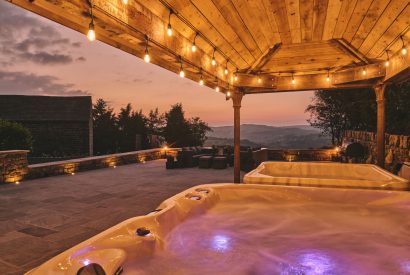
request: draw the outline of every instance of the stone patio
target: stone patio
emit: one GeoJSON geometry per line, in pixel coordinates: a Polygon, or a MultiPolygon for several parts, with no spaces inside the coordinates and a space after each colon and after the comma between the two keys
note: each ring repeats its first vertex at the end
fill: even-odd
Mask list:
{"type": "Polygon", "coordinates": [[[233,169],[216,170],[210,169],[206,170],[196,168],[172,170],[166,170],[164,160],[158,160],[140,164],[134,164],[85,172],[74,175],[59,176],[21,182],[19,185],[9,184],[0,185],[0,274],[4,275],[15,274],[21,274],[42,263],[48,259],[90,237],[128,218],[145,214],[156,208],[163,200],[185,189],[199,184],[212,183],[233,182],[233,169]]]}

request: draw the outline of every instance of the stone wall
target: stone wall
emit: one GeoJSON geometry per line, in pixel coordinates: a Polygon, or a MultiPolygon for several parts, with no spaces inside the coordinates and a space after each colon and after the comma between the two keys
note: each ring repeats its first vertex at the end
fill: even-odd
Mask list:
{"type": "MultiPolygon", "coordinates": [[[[410,136],[395,135],[385,134],[385,161],[386,165],[405,162],[410,162],[410,136]]],[[[343,142],[348,142],[352,140],[360,143],[364,145],[367,149],[368,155],[366,163],[376,163],[376,133],[371,132],[357,131],[345,131],[343,138],[343,142]]]]}
{"type": "Polygon", "coordinates": [[[268,161],[266,160],[273,161],[334,161],[338,156],[338,152],[334,149],[294,149],[282,150],[266,149],[262,149],[253,152],[253,157],[257,162],[268,161]]]}
{"type": "Polygon", "coordinates": [[[0,151],[0,183],[17,183],[24,178],[28,171],[27,167],[28,165],[27,159],[27,155],[28,151],[24,150],[12,150],[8,151],[0,151]]]}
{"type": "MultiPolygon", "coordinates": [[[[163,158],[165,158],[165,153],[164,149],[157,148],[159,149],[153,149],[130,152],[107,155],[68,160],[64,161],[53,162],[31,165],[29,167],[29,172],[25,179],[29,179],[68,174],[73,174],[78,172],[109,167],[114,168],[120,165],[136,163],[143,163],[147,161],[163,158]]],[[[176,156],[178,149],[171,148],[167,150],[166,154],[176,156]]]]}

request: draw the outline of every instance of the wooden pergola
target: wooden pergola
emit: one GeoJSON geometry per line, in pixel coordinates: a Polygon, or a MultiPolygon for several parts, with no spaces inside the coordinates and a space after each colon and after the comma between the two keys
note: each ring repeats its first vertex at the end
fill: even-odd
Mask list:
{"type": "Polygon", "coordinates": [[[240,182],[240,108],[243,95],[251,94],[328,89],[374,88],[377,101],[377,131],[378,165],[384,167],[384,131],[385,127],[384,94],[386,85],[410,78],[410,58],[407,52],[410,41],[410,0],[91,0],[7,0],[10,2],[87,35],[91,23],[98,40],[141,58],[148,55],[150,62],[176,73],[184,72],[185,77],[215,89],[233,100],[235,149],[234,182],[240,182]]]}

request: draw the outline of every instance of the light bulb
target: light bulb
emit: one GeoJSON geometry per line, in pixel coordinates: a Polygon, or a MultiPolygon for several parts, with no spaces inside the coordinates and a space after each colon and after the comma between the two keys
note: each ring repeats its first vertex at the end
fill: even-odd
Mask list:
{"type": "Polygon", "coordinates": [[[146,63],[150,63],[150,56],[148,52],[147,51],[144,57],[144,60],[146,63]]]}
{"type": "Polygon", "coordinates": [[[231,92],[229,90],[227,93],[228,98],[229,97],[231,96],[231,92]]]}
{"type": "Polygon", "coordinates": [[[259,84],[260,82],[261,84],[262,80],[259,76],[258,81],[259,84]]]}
{"type": "Polygon", "coordinates": [[[227,68],[225,68],[224,73],[226,75],[228,75],[229,72],[227,68]]]}
{"type": "Polygon", "coordinates": [[[128,4],[128,0],[122,0],[122,1],[124,5],[128,4]]]}
{"type": "Polygon", "coordinates": [[[194,43],[191,48],[192,52],[196,52],[196,46],[194,43]]]}
{"type": "Polygon", "coordinates": [[[366,75],[367,73],[365,69],[362,70],[362,75],[366,75]]]}
{"type": "Polygon", "coordinates": [[[180,77],[183,78],[185,77],[185,73],[182,68],[179,73],[180,77]]]}
{"type": "Polygon", "coordinates": [[[292,79],[291,83],[294,84],[296,83],[295,79],[292,79]]]}
{"type": "Polygon", "coordinates": [[[89,41],[93,41],[97,38],[96,37],[94,29],[94,25],[92,21],[89,25],[89,29],[87,35],[87,39],[88,37],[89,41]]]}
{"type": "Polygon", "coordinates": [[[216,86],[215,91],[217,92],[221,91],[220,90],[219,86],[216,86]]]}
{"type": "Polygon", "coordinates": [[[406,55],[407,54],[407,50],[404,46],[401,50],[402,55],[406,55]]]}
{"type": "Polygon", "coordinates": [[[326,81],[329,82],[330,82],[330,78],[331,77],[327,76],[326,81]]]}
{"type": "Polygon", "coordinates": [[[168,36],[172,36],[173,32],[172,29],[171,24],[168,24],[167,33],[168,36]]]}
{"type": "Polygon", "coordinates": [[[389,60],[386,60],[385,63],[385,67],[389,67],[390,63],[389,60]]]}
{"type": "Polygon", "coordinates": [[[238,76],[236,74],[234,77],[234,81],[237,81],[238,80],[238,76]]]}
{"type": "Polygon", "coordinates": [[[211,62],[212,66],[215,66],[216,65],[216,61],[214,57],[211,62]]]}
{"type": "Polygon", "coordinates": [[[203,79],[200,79],[199,84],[201,87],[202,85],[203,87],[204,83],[203,79]]]}

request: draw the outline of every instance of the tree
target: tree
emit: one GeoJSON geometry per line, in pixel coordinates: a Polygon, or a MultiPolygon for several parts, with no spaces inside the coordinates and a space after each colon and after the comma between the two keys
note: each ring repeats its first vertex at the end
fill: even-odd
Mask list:
{"type": "Polygon", "coordinates": [[[348,129],[355,130],[364,130],[371,131],[375,129],[376,123],[375,117],[376,108],[376,104],[374,92],[368,89],[362,89],[360,90],[326,90],[316,91],[312,103],[307,107],[305,111],[310,113],[310,119],[307,121],[314,127],[321,129],[323,134],[330,135],[332,140],[332,144],[336,145],[341,143],[343,132],[348,129]]]}
{"type": "Polygon", "coordinates": [[[147,118],[147,126],[149,134],[156,135],[162,135],[163,129],[165,125],[165,115],[159,113],[158,108],[155,109],[150,111],[147,118]]]}
{"type": "Polygon", "coordinates": [[[194,117],[189,120],[190,131],[191,133],[191,138],[190,145],[193,146],[202,146],[203,144],[206,140],[206,134],[208,131],[212,131],[208,124],[203,121],[198,117],[194,117]]]}
{"type": "Polygon", "coordinates": [[[182,104],[178,103],[179,104],[172,105],[170,111],[165,114],[165,118],[166,124],[164,128],[164,137],[168,145],[174,147],[180,147],[189,146],[189,142],[190,128],[188,121],[185,119],[182,104]]]}
{"type": "Polygon", "coordinates": [[[410,135],[410,80],[397,85],[388,86],[385,93],[386,103],[386,132],[390,134],[405,135],[410,135]]]}
{"type": "Polygon", "coordinates": [[[92,114],[93,118],[93,145],[95,154],[99,155],[103,154],[107,154],[117,152],[117,148],[118,144],[117,140],[118,138],[118,133],[117,120],[112,108],[108,106],[107,102],[102,99],[98,99],[93,106],[92,114]]]}
{"type": "Polygon", "coordinates": [[[172,106],[169,112],[165,113],[165,120],[166,124],[163,132],[166,142],[171,146],[175,147],[196,146],[202,146],[206,138],[206,132],[210,130],[209,126],[204,122],[197,117],[189,119],[190,120],[185,119],[184,112],[182,106],[183,105],[179,103],[172,106]]]}
{"type": "Polygon", "coordinates": [[[32,136],[29,130],[21,124],[14,122],[3,120],[0,119],[0,151],[5,150],[32,150],[32,136]]]}
{"type": "Polygon", "coordinates": [[[119,148],[121,152],[132,151],[136,149],[136,145],[137,135],[140,135],[141,139],[141,147],[146,148],[148,144],[147,139],[147,119],[143,114],[141,110],[138,112],[133,111],[130,103],[129,102],[125,108],[121,108],[118,117],[119,139],[119,148]]]}

